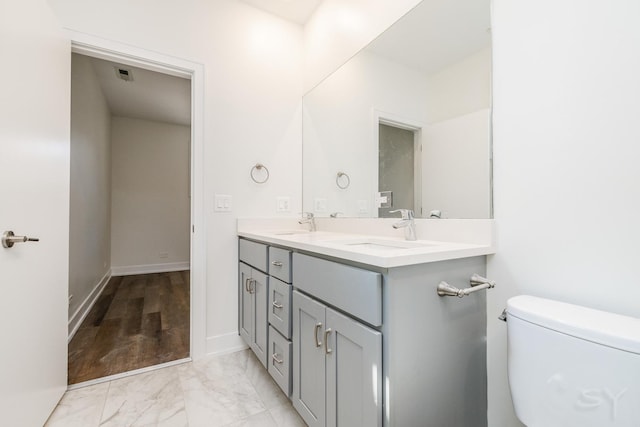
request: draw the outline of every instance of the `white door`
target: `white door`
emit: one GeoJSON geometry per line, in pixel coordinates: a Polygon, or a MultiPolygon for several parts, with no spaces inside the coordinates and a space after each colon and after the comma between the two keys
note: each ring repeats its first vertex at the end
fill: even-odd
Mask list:
{"type": "Polygon", "coordinates": [[[39,242],[16,243],[11,249],[0,246],[0,339],[0,425],[28,427],[42,426],[66,389],[67,344],[69,164],[70,88],[70,41],[66,39],[45,0],[0,0],[0,233],[11,229],[15,234],[37,237],[39,242]]]}

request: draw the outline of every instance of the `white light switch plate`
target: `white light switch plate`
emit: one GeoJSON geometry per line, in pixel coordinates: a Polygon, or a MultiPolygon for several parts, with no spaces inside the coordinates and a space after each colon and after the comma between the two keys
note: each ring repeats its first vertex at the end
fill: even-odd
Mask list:
{"type": "Polygon", "coordinates": [[[290,212],[291,208],[291,204],[290,197],[286,196],[281,196],[277,197],[277,202],[276,211],[279,212],[290,212]]]}
{"type": "Polygon", "coordinates": [[[215,194],[214,203],[214,211],[219,212],[230,212],[232,209],[232,196],[230,195],[219,194],[215,194]]]}
{"type": "Polygon", "coordinates": [[[314,211],[317,212],[326,212],[327,210],[327,199],[323,198],[315,198],[314,201],[314,211]]]}

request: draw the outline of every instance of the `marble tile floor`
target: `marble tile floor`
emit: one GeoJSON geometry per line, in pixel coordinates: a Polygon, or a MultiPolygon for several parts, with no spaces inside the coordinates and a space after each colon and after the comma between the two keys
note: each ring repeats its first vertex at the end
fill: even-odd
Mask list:
{"type": "Polygon", "coordinates": [[[225,355],[208,357],[203,359],[86,387],[67,391],[44,427],[149,427],[154,426],[181,427],[306,427],[288,400],[250,350],[246,350],[225,355]]]}

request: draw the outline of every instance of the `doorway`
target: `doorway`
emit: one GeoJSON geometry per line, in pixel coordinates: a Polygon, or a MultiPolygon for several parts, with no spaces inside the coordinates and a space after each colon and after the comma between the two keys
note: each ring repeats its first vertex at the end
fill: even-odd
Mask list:
{"type": "Polygon", "coordinates": [[[421,128],[396,121],[388,120],[379,117],[376,123],[377,127],[378,159],[378,195],[383,197],[378,209],[378,217],[382,218],[397,217],[397,214],[389,212],[399,209],[411,209],[418,218],[421,214],[421,176],[422,172],[421,161],[421,128]]]}
{"type": "MultiPolygon", "coordinates": [[[[175,304],[187,307],[186,322],[179,321],[188,328],[185,339],[187,351],[179,356],[178,360],[184,360],[184,356],[199,357],[205,353],[204,314],[204,291],[203,198],[201,181],[202,173],[202,85],[203,71],[200,65],[101,40],[82,41],[88,36],[78,35],[72,49],[74,53],[83,55],[91,61],[106,60],[111,62],[109,71],[114,78],[122,74],[134,82],[142,80],[140,70],[157,72],[191,82],[187,91],[191,99],[186,102],[190,107],[186,132],[181,133],[180,167],[186,174],[182,179],[175,179],[180,173],[158,165],[157,169],[163,170],[158,177],[136,171],[145,185],[161,179],[163,174],[170,177],[165,184],[178,186],[186,201],[184,221],[178,221],[180,231],[174,234],[174,240],[182,239],[180,251],[157,239],[158,234],[168,234],[167,223],[156,230],[156,237],[140,230],[147,223],[154,223],[153,218],[126,210],[131,204],[119,182],[117,191],[112,192],[110,203],[125,206],[124,213],[111,212],[113,217],[137,218],[143,221],[127,231],[118,224],[110,234],[114,249],[102,266],[110,265],[109,273],[100,279],[98,284],[81,304],[101,308],[102,315],[91,314],[87,309],[79,316],[70,316],[70,338],[80,329],[83,320],[118,316],[109,315],[108,295],[119,288],[128,289],[130,313],[135,312],[135,306],[145,305],[146,320],[119,320],[128,324],[133,337],[144,328],[148,336],[160,337],[166,326],[176,321],[175,313],[166,315],[173,318],[163,324],[159,311],[151,308],[159,298],[151,297],[147,303],[141,296],[149,291],[144,288],[164,287],[165,294],[180,284],[187,284],[179,293],[173,295],[175,304]],[[127,249],[136,241],[144,243],[153,250],[152,256],[157,260],[134,259],[125,263],[127,249]],[[120,245],[129,233],[131,238],[128,245],[120,245]],[[174,256],[176,252],[186,253],[186,259],[174,256]]],[[[166,134],[169,125],[148,117],[125,117],[119,114],[115,120],[123,123],[111,128],[118,134],[109,136],[127,146],[127,133],[136,133],[143,121],[165,127],[148,139],[158,141],[158,135],[166,134]]],[[[140,334],[135,340],[139,353],[149,356],[148,341],[140,334]]],[[[131,160],[125,169],[135,167],[136,162],[130,152],[116,153],[114,148],[113,156],[131,160]]],[[[158,150],[147,151],[146,156],[157,162],[158,150]]],[[[115,376],[126,376],[134,367],[127,365],[126,372],[115,376]]],[[[70,286],[70,306],[76,296],[70,286]]],[[[108,379],[113,379],[113,371],[107,369],[108,379]]],[[[133,92],[131,81],[123,82],[133,92]]],[[[156,361],[163,364],[167,359],[161,357],[156,361]]],[[[142,251],[131,250],[130,256],[142,251]]],[[[174,211],[169,216],[180,216],[174,211]]],[[[133,188],[130,192],[135,193],[138,189],[133,188]]],[[[122,175],[119,169],[116,176],[122,175]]],[[[176,339],[172,333],[169,338],[176,339]]]]}

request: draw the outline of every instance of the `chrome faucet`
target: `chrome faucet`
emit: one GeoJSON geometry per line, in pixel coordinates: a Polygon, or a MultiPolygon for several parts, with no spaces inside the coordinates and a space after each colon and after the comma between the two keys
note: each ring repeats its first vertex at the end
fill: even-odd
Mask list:
{"type": "Polygon", "coordinates": [[[313,232],[316,231],[316,226],[314,214],[310,212],[303,212],[302,214],[304,218],[298,221],[299,224],[304,224],[308,223],[309,225],[309,231],[313,232]]]}
{"type": "Polygon", "coordinates": [[[397,210],[389,211],[389,213],[393,213],[400,212],[401,216],[401,221],[397,222],[392,225],[394,229],[405,228],[405,239],[411,241],[417,240],[415,228],[414,213],[411,209],[398,209],[397,210]]]}

